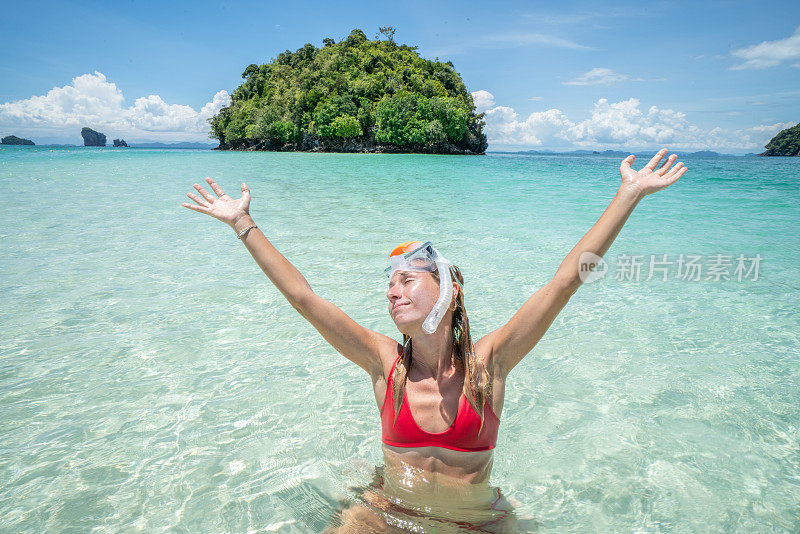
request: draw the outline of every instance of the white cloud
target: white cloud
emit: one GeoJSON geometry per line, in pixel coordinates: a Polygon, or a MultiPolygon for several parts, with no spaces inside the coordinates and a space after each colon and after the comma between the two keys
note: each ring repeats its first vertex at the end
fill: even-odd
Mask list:
{"type": "Polygon", "coordinates": [[[758,69],[762,69],[776,66],[785,61],[791,61],[800,59],[800,26],[795,31],[793,35],[787,38],[773,41],[765,41],[761,43],[747,47],[738,49],[730,53],[735,57],[745,62],[731,67],[731,70],[758,69]]]}
{"type": "Polygon", "coordinates": [[[594,68],[570,81],[563,82],[564,85],[574,85],[578,86],[593,85],[608,85],[624,81],[645,81],[640,78],[633,78],[627,75],[615,72],[613,70],[605,68],[594,68]]]}
{"type": "Polygon", "coordinates": [[[556,138],[566,140],[565,133],[572,124],[560,110],[552,109],[542,112],[531,113],[526,119],[520,120],[518,115],[512,107],[498,106],[487,111],[485,116],[486,128],[485,132],[491,143],[495,143],[503,145],[518,145],[539,146],[556,138]]]}
{"type": "Polygon", "coordinates": [[[795,126],[795,122],[786,122],[784,123],[775,123],[771,125],[761,125],[752,127],[745,130],[744,131],[768,135],[770,138],[781,131],[781,130],[795,126]]]}
{"type": "Polygon", "coordinates": [[[545,98],[541,96],[533,96],[528,99],[528,100],[533,101],[541,101],[545,98]]]}
{"type": "Polygon", "coordinates": [[[569,130],[568,137],[577,145],[623,145],[627,144],[646,145],[657,145],[675,141],[679,131],[683,134],[691,131],[694,127],[686,123],[685,114],[668,109],[662,110],[652,105],[646,113],[639,110],[640,103],[638,99],[631,98],[625,101],[610,103],[605,99],[598,100],[593,107],[590,118],[573,125],[569,130]]]}
{"type": "Polygon", "coordinates": [[[76,76],[70,84],[52,89],[44,95],[0,104],[0,126],[6,129],[12,128],[21,135],[35,134],[77,142],[80,127],[88,126],[101,131],[111,137],[125,136],[130,139],[185,140],[206,141],[210,128],[206,120],[231,101],[227,91],[218,91],[210,102],[206,103],[199,112],[187,105],[169,104],[156,94],[137,98],[132,106],[126,106],[122,91],[101,72],[76,76]]]}
{"type": "Polygon", "coordinates": [[[708,130],[689,123],[684,113],[670,109],[662,109],[652,105],[643,111],[640,101],[634,98],[617,102],[600,99],[594,105],[588,118],[578,121],[572,120],[558,109],[532,113],[523,119],[513,108],[495,104],[493,95],[487,91],[481,91],[480,99],[489,106],[485,111],[485,131],[491,147],[528,147],[543,146],[565,148],[613,148],[626,149],[668,146],[676,149],[753,151],[760,150],[767,141],[782,129],[793,126],[793,123],[778,123],[734,130],[726,130],[718,127],[708,130]]]}
{"type": "Polygon", "coordinates": [[[479,90],[472,93],[473,101],[476,107],[476,112],[479,113],[483,112],[495,106],[494,98],[492,94],[487,91],[483,90],[479,90]]]}
{"type": "Polygon", "coordinates": [[[220,90],[213,96],[212,101],[207,103],[201,108],[200,115],[204,120],[215,115],[223,108],[228,106],[232,100],[226,90],[220,90]]]}
{"type": "Polygon", "coordinates": [[[124,98],[121,92],[114,83],[107,82],[103,74],[97,72],[93,74],[87,74],[74,78],[70,85],[52,88],[45,96],[34,96],[29,99],[0,104],[0,121],[4,124],[11,122],[23,124],[49,123],[55,125],[76,125],[84,122],[104,122],[106,118],[117,115],[123,104],[124,98]]]}

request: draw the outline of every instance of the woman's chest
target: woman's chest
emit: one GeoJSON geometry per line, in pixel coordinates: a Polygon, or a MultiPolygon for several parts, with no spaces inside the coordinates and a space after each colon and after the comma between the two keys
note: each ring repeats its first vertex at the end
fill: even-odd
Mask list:
{"type": "MultiPolygon", "coordinates": [[[[443,385],[431,379],[416,381],[407,379],[405,382],[403,403],[407,405],[415,422],[424,431],[431,433],[439,433],[445,431],[452,426],[464,405],[469,405],[463,392],[463,380],[443,385]]],[[[497,416],[501,417],[503,407],[505,391],[505,381],[496,373],[491,373],[492,384],[486,401],[497,416]]],[[[379,412],[383,409],[384,402],[393,400],[393,392],[387,391],[387,385],[392,382],[387,378],[376,380],[373,385],[376,402],[379,412]]]]}
{"type": "Polygon", "coordinates": [[[462,403],[463,393],[463,378],[459,383],[455,380],[442,384],[436,382],[432,379],[419,381],[407,380],[405,384],[404,401],[407,405],[414,422],[421,430],[427,433],[438,434],[446,431],[453,426],[461,409],[463,409],[462,403]]]}

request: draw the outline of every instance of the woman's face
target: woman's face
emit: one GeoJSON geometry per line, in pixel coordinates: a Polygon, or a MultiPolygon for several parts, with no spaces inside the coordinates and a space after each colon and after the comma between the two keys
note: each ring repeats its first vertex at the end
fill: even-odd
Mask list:
{"type": "Polygon", "coordinates": [[[430,272],[396,271],[390,279],[387,294],[389,301],[389,311],[391,316],[401,333],[408,333],[408,326],[417,323],[422,323],[428,315],[439,297],[439,285],[430,272]]]}

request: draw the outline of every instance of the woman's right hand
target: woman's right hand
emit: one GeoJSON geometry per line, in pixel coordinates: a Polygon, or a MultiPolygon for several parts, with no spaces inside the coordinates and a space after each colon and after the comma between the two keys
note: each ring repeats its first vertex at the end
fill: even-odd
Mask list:
{"type": "Polygon", "coordinates": [[[223,191],[219,185],[210,178],[205,179],[217,196],[216,199],[198,184],[194,184],[194,188],[202,195],[203,199],[192,193],[188,193],[187,196],[196,202],[197,205],[186,203],[180,204],[185,207],[211,216],[224,222],[230,226],[235,227],[236,222],[244,216],[249,216],[250,191],[245,183],[241,184],[242,197],[239,199],[233,199],[223,191]]]}

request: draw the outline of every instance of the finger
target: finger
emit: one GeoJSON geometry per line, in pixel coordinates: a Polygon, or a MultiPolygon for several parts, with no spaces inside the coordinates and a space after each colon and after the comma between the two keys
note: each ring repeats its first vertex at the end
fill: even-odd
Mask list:
{"type": "Polygon", "coordinates": [[[688,169],[685,167],[683,167],[674,173],[670,173],[662,178],[660,184],[659,190],[668,187],[674,183],[684,175],[688,169]]]}
{"type": "Polygon", "coordinates": [[[209,194],[203,187],[198,184],[194,184],[195,189],[199,192],[208,203],[213,203],[214,201],[214,197],[209,194]]]}
{"type": "Polygon", "coordinates": [[[182,203],[181,205],[192,210],[207,214],[209,213],[208,208],[202,207],[203,206],[198,206],[187,203],[182,203]]]}
{"type": "Polygon", "coordinates": [[[684,166],[683,162],[678,162],[678,163],[673,166],[673,168],[666,174],[668,175],[672,174],[676,172],[682,168],[684,168],[684,166]]]}
{"type": "Polygon", "coordinates": [[[226,194],[224,192],[221,188],[212,178],[208,177],[205,178],[205,179],[211,187],[214,192],[219,197],[221,197],[226,194]]]}
{"type": "Polygon", "coordinates": [[[671,184],[675,182],[676,181],[688,171],[688,167],[683,167],[679,170],[678,170],[676,174],[669,178],[669,184],[671,184]]]}
{"type": "Polygon", "coordinates": [[[669,151],[665,148],[658,151],[653,157],[644,167],[651,169],[649,170],[654,171],[659,162],[663,157],[669,151]]]}
{"type": "Polygon", "coordinates": [[[246,183],[242,183],[241,187],[242,195],[240,205],[241,208],[249,212],[250,196],[250,191],[246,183]]]}
{"type": "Polygon", "coordinates": [[[622,171],[623,170],[630,169],[632,164],[635,160],[635,155],[629,155],[629,156],[625,158],[622,162],[620,167],[622,171]]]}
{"type": "Polygon", "coordinates": [[[677,158],[677,154],[671,154],[663,164],[656,172],[662,175],[664,175],[667,171],[672,163],[674,163],[677,158]]]}
{"type": "Polygon", "coordinates": [[[192,193],[187,193],[187,196],[193,200],[199,205],[207,208],[211,207],[207,204],[196,195],[192,193]]]}
{"type": "Polygon", "coordinates": [[[679,162],[663,177],[671,183],[678,179],[674,177],[680,173],[680,175],[686,172],[686,168],[683,163],[684,162],[679,162]]]}

